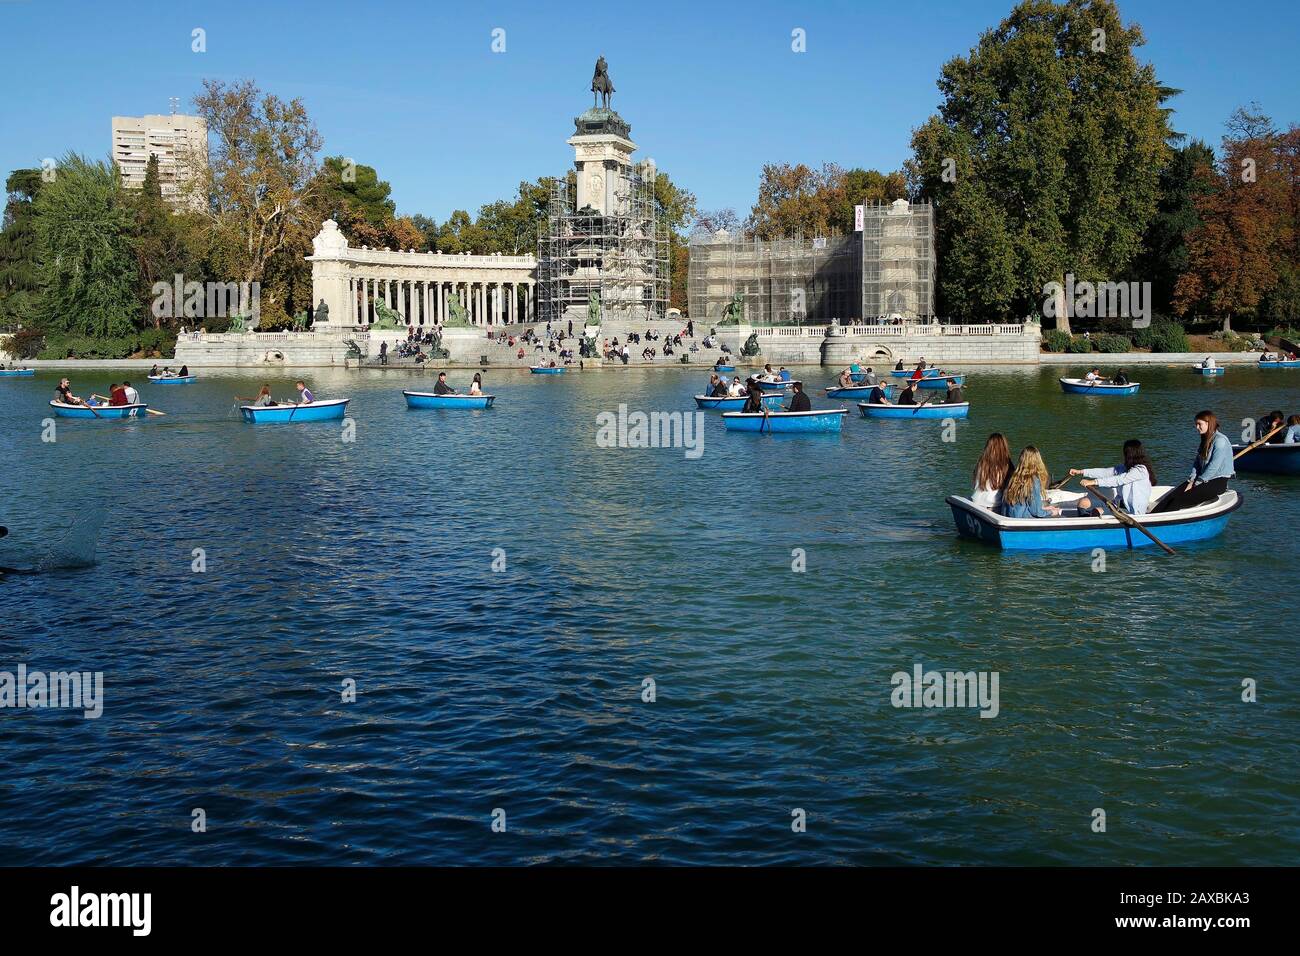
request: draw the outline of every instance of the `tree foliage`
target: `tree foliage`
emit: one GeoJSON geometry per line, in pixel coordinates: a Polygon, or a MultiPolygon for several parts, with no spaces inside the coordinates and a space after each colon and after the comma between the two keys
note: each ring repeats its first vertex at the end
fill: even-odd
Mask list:
{"type": "Polygon", "coordinates": [[[299,98],[286,102],[271,94],[263,94],[252,81],[225,82],[205,79],[202,92],[195,99],[196,109],[206,122],[212,140],[206,184],[210,198],[209,211],[232,267],[231,279],[246,282],[261,281],[270,260],[305,227],[313,233],[320,224],[303,221],[315,187],[322,139],[299,98]]]}
{"type": "MultiPolygon", "coordinates": [[[[973,50],[944,64],[938,84],[943,100],[939,112],[915,132],[909,175],[916,187],[937,206],[940,308],[950,313],[993,318],[1024,315],[1040,310],[1043,285],[1071,273],[1080,281],[1116,281],[1136,257],[1156,208],[1160,172],[1168,158],[1171,133],[1162,103],[1168,92],[1133,52],[1145,42],[1140,27],[1123,23],[1113,0],[1022,0],[999,26],[984,33],[973,50]],[[986,247],[999,258],[993,275],[977,275],[986,247]]],[[[1057,322],[1068,331],[1064,315],[1057,322]]]]}
{"type": "Polygon", "coordinates": [[[767,240],[786,238],[799,234],[809,237],[854,231],[854,205],[886,203],[907,196],[907,182],[902,172],[885,173],[857,168],[847,170],[829,162],[817,170],[802,164],[765,164],[761,173],[758,197],[746,225],[746,232],[757,238],[767,240]]]}
{"type": "Polygon", "coordinates": [[[114,337],[132,332],[141,311],[135,257],[132,245],[133,215],[116,170],[103,162],[94,162],[70,153],[59,162],[52,181],[45,183],[35,199],[35,220],[40,262],[40,283],[43,290],[37,317],[45,329],[89,336],[114,337]]]}
{"type": "Polygon", "coordinates": [[[1176,313],[1207,312],[1223,317],[1227,328],[1235,316],[1264,314],[1261,318],[1288,321],[1295,313],[1295,270],[1300,264],[1300,127],[1294,125],[1284,132],[1278,131],[1269,117],[1253,106],[1238,108],[1229,119],[1219,164],[1199,170],[1200,188],[1194,200],[1200,221],[1186,234],[1187,268],[1177,283],[1173,300],[1176,313]]]}
{"type": "Polygon", "coordinates": [[[34,201],[42,186],[41,169],[20,169],[12,172],[6,180],[7,201],[4,209],[3,229],[0,233],[0,325],[28,325],[33,319],[39,287],[40,275],[34,201]]]}

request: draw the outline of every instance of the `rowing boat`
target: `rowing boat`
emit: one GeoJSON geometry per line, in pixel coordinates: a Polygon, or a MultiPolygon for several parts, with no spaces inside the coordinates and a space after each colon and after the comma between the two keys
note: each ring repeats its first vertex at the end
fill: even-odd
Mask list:
{"type": "Polygon", "coordinates": [[[1295,360],[1258,361],[1257,365],[1261,368],[1300,368],[1300,359],[1295,360]]]}
{"type": "Polygon", "coordinates": [[[876,404],[859,402],[858,407],[863,418],[914,419],[914,420],[927,419],[967,418],[969,413],[969,402],[945,404],[941,403],[918,404],[914,405],[876,404]]]}
{"type": "Polygon", "coordinates": [[[725,412],[722,417],[727,430],[760,433],[794,433],[839,432],[847,410],[842,408],[795,412],[779,411],[767,413],[725,412]]]}
{"type": "Polygon", "coordinates": [[[964,384],[965,375],[949,375],[947,376],[938,376],[931,378],[925,378],[917,382],[917,387],[929,390],[938,390],[946,388],[948,379],[952,379],[958,387],[964,384]]]}
{"type": "Polygon", "coordinates": [[[338,399],[299,404],[264,406],[240,406],[241,415],[244,421],[252,424],[303,422],[313,422],[343,419],[349,399],[338,399]]]}
{"type": "Polygon", "coordinates": [[[891,383],[882,383],[878,385],[828,386],[825,390],[827,399],[847,400],[868,398],[877,387],[884,389],[887,395],[899,387],[891,383]]]}
{"type": "Polygon", "coordinates": [[[552,367],[542,366],[532,366],[529,369],[532,374],[563,374],[566,370],[566,366],[556,366],[552,367]]]}
{"type": "Polygon", "coordinates": [[[408,408],[478,409],[490,408],[493,404],[495,396],[490,394],[478,395],[441,394],[426,392],[403,390],[408,408]]]}
{"type": "MultiPolygon", "coordinates": [[[[945,500],[950,506],[958,534],[1007,550],[1026,551],[1058,551],[1146,547],[1153,543],[1150,538],[1111,515],[1096,517],[1079,516],[1072,506],[1082,495],[1076,492],[1048,491],[1049,502],[1065,509],[1065,514],[1056,518],[1010,518],[975,504],[966,496],[950,496],[945,500]]],[[[1164,513],[1133,516],[1133,520],[1147,527],[1165,543],[1176,544],[1205,540],[1222,533],[1230,516],[1242,503],[1236,491],[1229,490],[1216,498],[1191,508],[1164,513]]],[[[1153,489],[1152,502],[1171,489],[1166,486],[1153,489]]]]}
{"type": "Polygon", "coordinates": [[[1193,365],[1192,369],[1194,372],[1204,376],[1221,376],[1225,374],[1226,368],[1221,366],[1211,367],[1207,367],[1199,365],[1193,365]]]}
{"type": "MultiPolygon", "coordinates": [[[[745,396],[734,396],[716,397],[704,395],[694,395],[698,409],[726,411],[742,411],[747,400],[745,396]]],[[[784,398],[782,394],[771,394],[762,396],[763,405],[771,408],[779,409],[784,398]]]]}
{"type": "Polygon", "coordinates": [[[0,377],[34,376],[34,369],[23,368],[25,369],[0,369],[0,377]]]}
{"type": "MultiPolygon", "coordinates": [[[[1279,444],[1261,444],[1235,460],[1234,467],[1238,470],[1244,472],[1283,475],[1300,475],[1300,444],[1279,444]]],[[[1232,445],[1235,455],[1248,446],[1242,445],[1232,445]]]]}
{"type": "Polygon", "coordinates": [[[1141,383],[1133,382],[1124,385],[1116,385],[1112,383],[1098,382],[1090,383],[1083,379],[1073,378],[1060,378],[1059,382],[1064,392],[1074,394],[1085,394],[1115,396],[1127,396],[1137,394],[1141,383]]]}
{"type": "Polygon", "coordinates": [[[192,384],[197,380],[197,376],[192,374],[185,376],[147,376],[150,382],[156,384],[192,384]]]}
{"type": "Polygon", "coordinates": [[[51,400],[49,403],[57,416],[69,418],[117,420],[144,417],[148,406],[142,403],[119,405],[73,405],[51,400]]]}

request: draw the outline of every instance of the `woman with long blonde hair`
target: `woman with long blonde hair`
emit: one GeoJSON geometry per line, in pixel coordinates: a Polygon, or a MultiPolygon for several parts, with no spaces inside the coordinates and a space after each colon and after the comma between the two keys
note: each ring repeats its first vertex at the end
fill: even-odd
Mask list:
{"type": "Polygon", "coordinates": [[[1000,508],[1002,501],[1002,492],[1012,472],[1012,465],[1009,448],[1006,438],[1000,433],[992,433],[987,439],[985,447],[978,460],[973,473],[973,488],[971,499],[974,504],[995,511],[1000,508]]]}
{"type": "Polygon", "coordinates": [[[1036,446],[1028,445],[1021,452],[1018,461],[1003,493],[1003,514],[1012,518],[1025,518],[1030,517],[1043,518],[1060,516],[1061,508],[1045,503],[1043,490],[1050,482],[1050,475],[1036,446]]]}

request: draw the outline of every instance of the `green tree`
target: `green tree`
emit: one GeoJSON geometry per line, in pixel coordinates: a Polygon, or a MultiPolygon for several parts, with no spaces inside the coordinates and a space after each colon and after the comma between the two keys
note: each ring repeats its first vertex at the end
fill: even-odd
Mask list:
{"type": "Polygon", "coordinates": [[[197,241],[206,229],[199,215],[192,212],[177,212],[162,197],[157,155],[151,155],[146,167],[146,173],[143,186],[128,197],[133,218],[132,241],[138,275],[138,295],[142,306],[140,325],[158,328],[175,326],[180,314],[179,304],[175,304],[173,315],[157,315],[152,307],[154,284],[158,282],[173,283],[175,274],[183,275],[184,281],[203,280],[203,275],[197,241]]]}
{"type": "Polygon", "coordinates": [[[6,181],[7,198],[0,237],[0,324],[30,326],[35,317],[39,297],[40,274],[35,216],[35,200],[42,187],[41,169],[19,169],[10,174],[6,181]]]}
{"type": "Polygon", "coordinates": [[[1213,149],[1202,141],[1194,141],[1174,150],[1170,161],[1160,175],[1157,211],[1148,228],[1141,253],[1134,262],[1132,273],[1134,280],[1152,282],[1153,308],[1157,313],[1171,314],[1174,291],[1178,279],[1188,267],[1189,259],[1185,237],[1201,223],[1196,200],[1213,188],[1211,177],[1205,174],[1213,169],[1216,161],[1213,149]]]}
{"type": "Polygon", "coordinates": [[[209,209],[216,230],[222,234],[223,265],[230,268],[230,281],[260,282],[271,259],[319,228],[319,222],[309,222],[315,208],[310,200],[321,183],[316,177],[322,139],[300,99],[286,102],[271,94],[263,94],[251,80],[226,84],[217,80],[204,80],[204,90],[194,99],[197,112],[204,118],[213,141],[206,181],[211,200],[209,209]]]}
{"type": "Polygon", "coordinates": [[[44,291],[37,316],[45,329],[102,338],[125,335],[133,331],[141,310],[135,256],[132,244],[134,216],[115,169],[102,162],[92,162],[77,154],[69,154],[58,164],[53,180],[44,184],[35,200],[40,279],[44,291]]]}
{"type": "MultiPolygon", "coordinates": [[[[939,221],[939,308],[952,312],[959,302],[973,316],[1023,315],[1040,310],[1047,282],[1064,283],[1067,272],[1080,281],[1113,281],[1123,276],[1138,253],[1157,204],[1160,173],[1168,158],[1171,133],[1163,103],[1169,92],[1133,53],[1145,42],[1139,25],[1124,25],[1113,0],[1022,0],[999,26],[984,33],[968,56],[950,59],[937,82],[943,99],[939,112],[914,133],[910,179],[934,203],[939,221]],[[977,261],[981,243],[1011,249],[1012,289],[949,268],[950,261],[977,261]],[[955,204],[965,211],[946,221],[955,204]]],[[[1061,296],[1056,303],[1057,328],[1070,331],[1061,296]]]]}

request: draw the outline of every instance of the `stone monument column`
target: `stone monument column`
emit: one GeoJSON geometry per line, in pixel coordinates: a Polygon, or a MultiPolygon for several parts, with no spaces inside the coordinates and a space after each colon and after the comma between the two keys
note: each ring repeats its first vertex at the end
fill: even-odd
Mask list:
{"type": "Polygon", "coordinates": [[[307,258],[312,264],[312,306],[317,311],[323,303],[328,309],[326,322],[313,322],[313,331],[327,332],[333,329],[346,328],[350,325],[348,318],[355,310],[349,310],[349,283],[351,264],[349,260],[348,242],[339,229],[336,221],[329,219],[322,223],[321,230],[313,239],[313,254],[307,258]]]}

